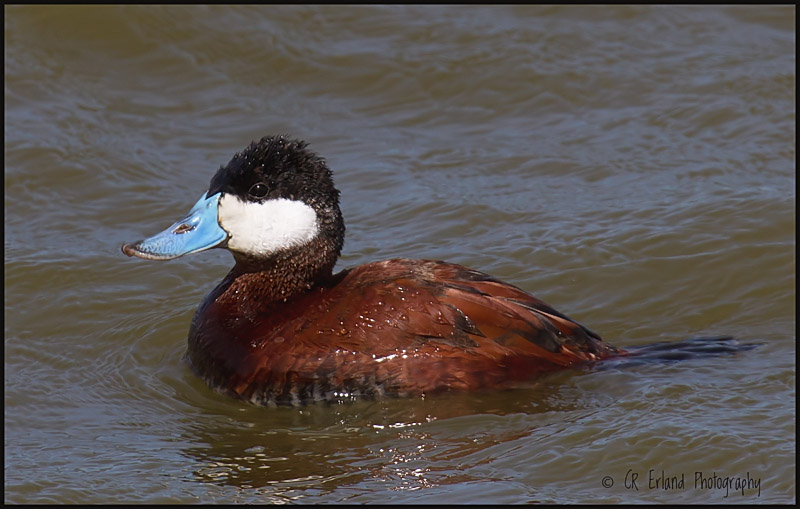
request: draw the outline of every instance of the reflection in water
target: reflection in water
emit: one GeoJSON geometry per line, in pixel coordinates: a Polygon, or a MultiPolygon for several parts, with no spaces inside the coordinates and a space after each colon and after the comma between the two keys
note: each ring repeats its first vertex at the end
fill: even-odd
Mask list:
{"type": "MultiPolygon", "coordinates": [[[[480,394],[449,394],[417,399],[392,399],[331,404],[315,404],[300,408],[281,407],[272,409],[248,406],[229,416],[186,423],[183,439],[194,445],[182,451],[196,463],[192,475],[194,480],[246,489],[265,489],[263,494],[283,499],[329,492],[342,486],[354,486],[367,481],[383,483],[390,490],[410,490],[471,480],[471,475],[458,471],[461,464],[477,465],[493,461],[492,449],[525,437],[534,427],[551,425],[550,417],[563,424],[563,415],[584,414],[600,405],[600,399],[572,389],[562,381],[577,374],[556,374],[527,388],[480,394]]],[[[234,401],[231,408],[242,404],[234,401]]]]}

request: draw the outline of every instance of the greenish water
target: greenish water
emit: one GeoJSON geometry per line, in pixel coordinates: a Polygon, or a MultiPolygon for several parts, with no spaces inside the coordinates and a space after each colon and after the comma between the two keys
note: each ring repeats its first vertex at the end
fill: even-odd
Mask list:
{"type": "Polygon", "coordinates": [[[796,343],[795,7],[301,6],[5,6],[4,282],[5,286],[5,503],[528,503],[794,503],[796,499],[796,343]],[[252,140],[279,132],[305,139],[334,169],[348,229],[341,267],[398,256],[449,260],[485,271],[525,289],[622,347],[704,335],[731,335],[763,346],[735,356],[549,376],[522,390],[265,410],[208,391],[182,361],[189,321],[200,300],[233,265],[229,254],[215,251],[160,264],[126,258],[119,245],[160,230],[183,215],[203,191],[217,168],[252,140]],[[685,480],[682,486],[650,483],[663,477],[685,480]]]}

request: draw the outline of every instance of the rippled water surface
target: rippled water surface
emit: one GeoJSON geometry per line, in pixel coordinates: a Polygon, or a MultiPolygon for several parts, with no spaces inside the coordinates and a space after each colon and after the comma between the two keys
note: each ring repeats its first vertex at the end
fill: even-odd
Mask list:
{"type": "Polygon", "coordinates": [[[793,503],[795,495],[795,277],[795,7],[695,7],[395,6],[103,7],[5,6],[5,277],[5,501],[13,503],[194,502],[522,502],[793,503]],[[733,356],[555,374],[518,390],[277,409],[255,407],[214,394],[182,362],[189,321],[198,303],[233,264],[229,253],[217,250],[161,264],[126,258],[118,246],[161,230],[189,210],[217,168],[254,139],[280,132],[304,139],[333,167],[349,231],[340,267],[397,256],[444,259],[483,270],[535,294],[622,347],[708,335],[730,335],[761,346],[733,356]]]}

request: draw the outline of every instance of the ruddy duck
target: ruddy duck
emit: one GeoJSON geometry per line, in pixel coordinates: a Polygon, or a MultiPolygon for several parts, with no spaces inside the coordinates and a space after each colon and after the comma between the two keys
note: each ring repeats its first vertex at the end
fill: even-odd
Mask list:
{"type": "Polygon", "coordinates": [[[424,395],[441,391],[509,387],[547,372],[627,354],[603,341],[600,336],[522,290],[478,271],[444,261],[393,259],[332,272],[343,245],[345,228],[331,171],[324,160],[310,151],[304,142],[277,136],[254,142],[215,173],[208,189],[185,217],[154,237],[121,246],[125,255],[164,261],[215,247],[228,248],[236,259],[234,268],[198,307],[189,329],[187,358],[195,372],[214,388],[235,397],[265,405],[357,397],[424,395]]]}

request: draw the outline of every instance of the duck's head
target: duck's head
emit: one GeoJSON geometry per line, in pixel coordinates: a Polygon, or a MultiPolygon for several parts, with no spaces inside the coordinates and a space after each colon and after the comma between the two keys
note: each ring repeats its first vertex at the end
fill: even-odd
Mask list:
{"type": "Polygon", "coordinates": [[[274,135],[252,143],[216,172],[207,190],[186,216],[162,232],[144,240],[121,246],[124,254],[154,260],[167,260],[216,247],[228,248],[234,255],[238,264],[254,267],[271,264],[276,258],[294,253],[312,250],[318,265],[332,268],[343,244],[344,224],[338,202],[339,192],[334,185],[331,172],[323,159],[308,150],[304,142],[274,135]]]}

